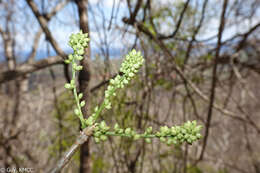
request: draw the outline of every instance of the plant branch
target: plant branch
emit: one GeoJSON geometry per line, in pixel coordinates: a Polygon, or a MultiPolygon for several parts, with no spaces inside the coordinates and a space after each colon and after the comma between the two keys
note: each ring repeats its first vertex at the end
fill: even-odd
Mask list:
{"type": "Polygon", "coordinates": [[[13,80],[21,76],[37,71],[50,66],[58,64],[62,64],[63,62],[62,58],[59,56],[52,56],[45,59],[35,62],[36,63],[25,64],[18,66],[17,67],[15,70],[11,70],[5,71],[1,73],[0,74],[0,84],[5,82],[13,80]]]}
{"type": "Polygon", "coordinates": [[[41,14],[40,13],[37,7],[37,6],[33,0],[26,0],[27,4],[28,4],[32,11],[39,23],[46,36],[47,40],[50,41],[51,44],[55,51],[64,59],[67,57],[65,53],[63,51],[58,45],[58,44],[52,35],[48,27],[48,23],[45,17],[41,14]]]}
{"type": "Polygon", "coordinates": [[[65,166],[70,160],[79,147],[88,140],[89,137],[92,136],[95,126],[95,125],[88,127],[84,129],[83,130],[77,138],[76,141],[64,155],[58,162],[54,168],[50,171],[48,172],[53,173],[59,173],[65,166]]]}
{"type": "Polygon", "coordinates": [[[225,0],[223,4],[222,12],[221,16],[219,29],[218,36],[218,40],[216,52],[216,55],[214,59],[214,65],[212,73],[213,77],[212,79],[211,92],[209,104],[209,108],[207,118],[205,132],[205,134],[203,142],[202,150],[200,155],[199,160],[202,160],[207,143],[207,141],[209,134],[210,125],[212,117],[212,112],[214,105],[215,95],[215,91],[217,80],[217,68],[220,51],[221,47],[221,43],[222,35],[224,29],[225,23],[225,15],[227,7],[228,1],[229,0],[225,0]]]}

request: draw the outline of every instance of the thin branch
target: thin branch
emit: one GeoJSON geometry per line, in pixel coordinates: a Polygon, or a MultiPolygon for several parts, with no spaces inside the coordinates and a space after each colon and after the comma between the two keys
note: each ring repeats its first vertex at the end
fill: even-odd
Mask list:
{"type": "MultiPolygon", "coordinates": [[[[43,14],[43,15],[47,21],[47,22],[51,20],[50,19],[54,16],[69,3],[70,0],[64,0],[66,1],[62,1],[55,6],[50,13],[46,14],[43,14]]],[[[41,28],[40,28],[38,32],[36,34],[34,40],[34,42],[32,50],[27,60],[28,61],[31,63],[33,62],[33,58],[35,57],[36,53],[39,43],[40,37],[42,33],[43,32],[41,28]]]]}
{"type": "Polygon", "coordinates": [[[83,144],[88,140],[90,136],[92,136],[95,127],[94,125],[89,127],[88,127],[83,130],[77,138],[76,141],[64,155],[58,162],[54,168],[50,171],[48,172],[53,173],[59,173],[65,166],[70,160],[79,147],[83,144]]]}
{"type": "MultiPolygon", "coordinates": [[[[184,64],[187,64],[188,60],[190,56],[193,44],[193,43],[196,39],[196,37],[203,23],[205,16],[206,9],[208,1],[209,0],[205,0],[203,4],[202,11],[202,13],[199,23],[195,29],[193,33],[191,41],[190,41],[186,52],[187,52],[184,60],[184,64]]],[[[186,65],[182,66],[185,67],[185,66],[186,65]]]]}
{"type": "Polygon", "coordinates": [[[60,47],[59,47],[57,42],[52,35],[48,27],[48,23],[44,16],[41,14],[40,13],[37,7],[37,6],[33,0],[26,0],[27,4],[28,4],[32,11],[39,23],[46,36],[47,39],[51,44],[54,49],[57,53],[58,54],[64,59],[67,57],[66,55],[60,47]]]}
{"type": "Polygon", "coordinates": [[[217,80],[217,68],[220,51],[221,47],[221,43],[222,35],[224,29],[225,23],[225,15],[227,7],[228,1],[229,0],[225,0],[223,4],[222,12],[221,16],[219,29],[218,36],[218,40],[216,52],[216,55],[214,59],[214,65],[212,75],[213,75],[211,89],[211,93],[210,97],[209,108],[208,112],[206,125],[205,130],[205,132],[202,149],[199,159],[200,160],[204,159],[203,158],[204,152],[207,144],[207,140],[209,135],[210,125],[212,117],[212,113],[215,97],[215,91],[217,80]]]}
{"type": "Polygon", "coordinates": [[[133,12],[131,12],[131,6],[129,1],[127,1],[128,7],[130,13],[130,17],[128,18],[124,17],[123,19],[123,23],[124,22],[128,24],[134,24],[135,22],[135,20],[139,10],[140,10],[142,4],[142,0],[138,0],[135,6],[135,8],[133,12]]]}
{"type": "Polygon", "coordinates": [[[67,0],[63,1],[58,4],[53,8],[51,12],[45,15],[45,18],[49,21],[51,18],[52,17],[54,16],[62,9],[68,4],[70,0],[67,0]]]}
{"type": "Polygon", "coordinates": [[[43,68],[58,64],[62,64],[63,62],[62,58],[59,56],[52,56],[47,58],[36,62],[31,64],[25,64],[18,66],[17,67],[15,70],[10,70],[0,73],[0,84],[5,82],[13,80],[21,76],[37,71],[43,69],[43,68]]]}
{"type": "Polygon", "coordinates": [[[34,62],[34,59],[36,55],[37,49],[39,45],[40,37],[42,33],[42,29],[38,29],[40,30],[35,34],[35,36],[32,49],[31,52],[26,61],[30,63],[34,62]]]}
{"type": "MultiPolygon", "coordinates": [[[[48,27],[48,20],[43,16],[45,15],[40,14],[39,10],[38,10],[37,6],[33,0],[26,0],[27,4],[28,4],[32,11],[39,23],[41,27],[45,34],[47,40],[49,41],[56,52],[56,53],[64,59],[66,59],[67,55],[65,53],[59,46],[57,42],[52,35],[48,27]]],[[[68,65],[64,63],[64,74],[67,81],[68,82],[70,81],[69,70],[68,65]]],[[[49,15],[54,14],[52,15],[57,14],[54,12],[49,15]]],[[[54,10],[55,12],[55,7],[54,10]]],[[[57,9],[59,9],[58,7],[57,9]]]]}
{"type": "Polygon", "coordinates": [[[190,0],[187,0],[186,3],[185,3],[180,15],[180,16],[175,29],[172,34],[171,34],[167,36],[161,35],[161,37],[160,35],[158,39],[163,40],[163,39],[167,39],[175,37],[175,36],[177,33],[180,27],[183,20],[184,15],[188,7],[190,0]]]}

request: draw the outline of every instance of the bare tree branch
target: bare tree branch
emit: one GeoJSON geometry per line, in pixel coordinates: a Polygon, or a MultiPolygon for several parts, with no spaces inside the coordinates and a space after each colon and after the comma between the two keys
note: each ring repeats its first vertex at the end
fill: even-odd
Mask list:
{"type": "Polygon", "coordinates": [[[217,44],[216,55],[214,59],[214,65],[212,73],[212,79],[211,92],[209,104],[209,108],[207,118],[205,130],[205,132],[202,149],[199,159],[200,160],[204,159],[203,158],[204,152],[207,144],[207,140],[209,135],[210,125],[212,116],[212,112],[214,104],[215,96],[215,91],[217,80],[217,68],[218,62],[221,46],[222,32],[223,34],[225,23],[225,17],[228,1],[229,0],[225,0],[223,4],[221,17],[220,22],[219,30],[218,35],[218,40],[217,44]]]}
{"type": "Polygon", "coordinates": [[[140,9],[142,4],[142,0],[138,0],[135,6],[135,8],[133,12],[131,12],[131,6],[129,1],[127,1],[128,7],[130,8],[128,8],[130,13],[130,17],[128,18],[123,18],[123,22],[127,23],[128,24],[133,24],[135,23],[135,19],[139,10],[140,9]]]}
{"type": "Polygon", "coordinates": [[[57,64],[62,64],[63,62],[62,58],[59,56],[53,56],[36,62],[31,64],[24,64],[19,66],[14,70],[9,70],[4,72],[0,74],[0,84],[5,82],[13,80],[21,76],[37,71],[50,66],[57,64]]]}
{"type": "Polygon", "coordinates": [[[27,4],[28,4],[32,11],[39,23],[45,34],[48,41],[50,41],[51,44],[54,49],[57,53],[58,54],[64,59],[66,58],[66,55],[60,47],[59,47],[57,42],[52,35],[48,27],[48,23],[46,19],[45,19],[43,15],[41,15],[37,7],[37,6],[33,0],[26,0],[27,4]]]}
{"type": "Polygon", "coordinates": [[[183,20],[183,18],[189,4],[190,0],[187,0],[186,3],[185,3],[180,15],[180,16],[175,29],[172,34],[171,34],[167,36],[160,35],[158,39],[163,40],[163,39],[167,39],[175,37],[175,36],[177,33],[180,27],[183,20]]]}
{"type": "Polygon", "coordinates": [[[65,166],[70,160],[71,158],[80,146],[86,142],[93,133],[95,126],[91,126],[86,128],[80,133],[81,134],[77,137],[76,141],[64,155],[58,162],[55,167],[50,171],[48,172],[53,173],[59,173],[65,166]]]}
{"type": "Polygon", "coordinates": [[[31,63],[33,62],[36,55],[37,49],[39,45],[40,37],[42,33],[42,32],[41,28],[35,35],[33,44],[31,52],[28,57],[26,61],[30,63],[31,63]]]}
{"type": "Polygon", "coordinates": [[[51,18],[51,17],[55,16],[58,12],[66,6],[70,1],[71,0],[64,0],[66,1],[62,1],[53,8],[51,12],[43,16],[47,19],[48,22],[51,18]]]}

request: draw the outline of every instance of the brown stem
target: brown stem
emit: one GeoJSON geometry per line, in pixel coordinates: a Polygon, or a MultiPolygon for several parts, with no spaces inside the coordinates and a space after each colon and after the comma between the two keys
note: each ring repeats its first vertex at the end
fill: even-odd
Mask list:
{"type": "Polygon", "coordinates": [[[58,162],[54,168],[50,171],[48,172],[53,173],[59,173],[65,166],[70,160],[79,147],[83,144],[88,140],[91,135],[92,137],[93,132],[95,125],[88,127],[84,129],[83,130],[77,138],[76,141],[64,155],[58,162]]]}
{"type": "Polygon", "coordinates": [[[218,36],[218,40],[216,52],[216,55],[214,59],[214,65],[212,75],[213,75],[211,89],[211,93],[210,98],[209,107],[206,124],[205,131],[205,132],[202,149],[199,159],[200,160],[204,159],[203,158],[203,157],[207,143],[208,137],[209,135],[210,125],[212,117],[212,112],[214,105],[215,95],[215,91],[217,80],[217,68],[218,62],[221,46],[221,42],[222,34],[224,29],[225,21],[225,15],[227,7],[228,1],[229,0],[225,0],[223,4],[222,12],[221,16],[221,20],[219,28],[218,36]]]}

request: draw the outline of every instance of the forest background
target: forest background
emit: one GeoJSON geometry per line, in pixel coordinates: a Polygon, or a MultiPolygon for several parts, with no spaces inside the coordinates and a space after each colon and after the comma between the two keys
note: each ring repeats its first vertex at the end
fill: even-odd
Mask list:
{"type": "Polygon", "coordinates": [[[116,122],[123,127],[131,126],[140,131],[151,125],[155,129],[162,125],[179,125],[189,120],[195,120],[203,126],[202,132],[203,138],[192,145],[185,144],[178,147],[168,146],[154,139],[150,145],[142,141],[134,141],[117,137],[111,138],[105,143],[97,144],[90,138],[73,157],[63,171],[65,173],[115,172],[192,173],[260,173],[260,94],[259,90],[260,60],[260,0],[122,0],[0,0],[0,171],[9,168],[31,168],[36,172],[45,172],[54,167],[63,154],[74,142],[80,128],[79,122],[73,111],[74,101],[71,93],[64,89],[64,84],[71,79],[69,66],[63,62],[72,51],[68,45],[69,35],[80,30],[90,35],[90,44],[82,64],[84,68],[78,79],[79,88],[85,95],[86,104],[84,108],[86,116],[93,112],[94,106],[101,102],[109,80],[119,73],[120,64],[125,55],[133,48],[141,51],[145,59],[145,63],[141,71],[124,92],[120,91],[114,99],[112,109],[103,113],[101,118],[112,124],[116,122]]]}

